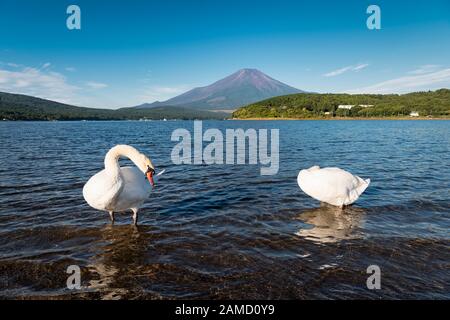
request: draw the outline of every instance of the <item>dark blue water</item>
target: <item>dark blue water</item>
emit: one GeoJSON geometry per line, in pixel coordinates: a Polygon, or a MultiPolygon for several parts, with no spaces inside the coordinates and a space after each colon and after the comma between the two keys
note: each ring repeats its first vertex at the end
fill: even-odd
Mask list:
{"type": "Polygon", "coordinates": [[[193,121],[154,121],[150,122],[0,122],[0,297],[7,298],[207,298],[267,298],[271,299],[332,298],[450,298],[450,121],[203,121],[204,129],[249,128],[280,128],[280,169],[276,176],[260,176],[260,165],[173,165],[170,156],[174,143],[169,138],[175,128],[193,129],[193,121]],[[131,213],[117,215],[115,225],[110,225],[108,214],[91,209],[82,198],[82,187],[88,178],[103,168],[103,156],[114,144],[131,144],[150,157],[158,171],[167,169],[141,212],[139,227],[131,226],[131,213]],[[341,167],[373,182],[356,204],[341,211],[318,203],[300,190],[295,179],[299,170],[313,165],[341,167]],[[82,289],[73,291],[66,289],[66,267],[75,264],[82,269],[82,289]],[[367,267],[375,264],[381,268],[381,290],[369,290],[366,285],[367,267]]]}

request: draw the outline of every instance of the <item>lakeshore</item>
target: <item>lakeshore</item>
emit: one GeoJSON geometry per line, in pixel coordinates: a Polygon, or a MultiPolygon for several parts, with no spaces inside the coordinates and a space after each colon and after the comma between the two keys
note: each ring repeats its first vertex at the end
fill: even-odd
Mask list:
{"type": "Polygon", "coordinates": [[[303,118],[275,118],[271,117],[271,118],[256,117],[254,118],[232,118],[228,120],[246,120],[253,121],[276,120],[321,120],[334,121],[349,120],[450,120],[450,117],[332,117],[325,117],[303,118]]]}

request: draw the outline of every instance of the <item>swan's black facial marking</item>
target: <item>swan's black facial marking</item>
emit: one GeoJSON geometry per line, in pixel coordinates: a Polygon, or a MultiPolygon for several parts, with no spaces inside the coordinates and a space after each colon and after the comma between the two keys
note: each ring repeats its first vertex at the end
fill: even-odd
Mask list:
{"type": "Polygon", "coordinates": [[[149,166],[147,166],[147,171],[145,172],[145,176],[146,178],[148,174],[151,173],[153,175],[155,174],[155,170],[149,166]]]}

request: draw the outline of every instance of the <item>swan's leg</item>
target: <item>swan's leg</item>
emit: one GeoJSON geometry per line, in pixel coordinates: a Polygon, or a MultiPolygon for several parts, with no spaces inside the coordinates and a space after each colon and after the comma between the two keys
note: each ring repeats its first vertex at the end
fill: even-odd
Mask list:
{"type": "Polygon", "coordinates": [[[109,211],[110,218],[112,223],[114,223],[114,219],[115,221],[114,216],[114,212],[113,211],[109,211]]]}
{"type": "Polygon", "coordinates": [[[138,210],[137,208],[133,208],[131,209],[133,213],[133,224],[136,225],[137,225],[138,217],[138,210]]]}

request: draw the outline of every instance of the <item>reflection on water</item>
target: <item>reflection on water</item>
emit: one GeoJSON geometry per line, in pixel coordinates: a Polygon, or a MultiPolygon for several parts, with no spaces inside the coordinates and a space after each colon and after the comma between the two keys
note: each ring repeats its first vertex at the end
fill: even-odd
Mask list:
{"type": "Polygon", "coordinates": [[[101,299],[109,300],[111,299],[115,300],[120,299],[129,292],[128,290],[114,285],[119,277],[128,276],[136,276],[136,274],[143,265],[143,261],[147,251],[147,246],[151,245],[150,239],[145,239],[145,235],[148,234],[149,228],[144,226],[127,225],[115,226],[112,224],[107,224],[104,228],[100,230],[101,239],[100,241],[105,243],[102,251],[91,259],[92,263],[87,266],[94,279],[90,280],[87,289],[97,291],[101,293],[101,299]]]}
{"type": "Polygon", "coordinates": [[[100,293],[101,299],[108,300],[114,300],[122,298],[123,295],[127,293],[127,290],[120,288],[116,288],[112,287],[114,280],[115,275],[120,271],[114,266],[106,265],[101,262],[97,262],[94,264],[87,266],[88,270],[92,273],[94,277],[96,276],[100,279],[94,279],[90,280],[86,288],[83,287],[83,289],[98,291],[100,293]]]}
{"type": "Polygon", "coordinates": [[[324,243],[338,242],[344,240],[356,239],[362,237],[362,233],[358,231],[363,219],[365,213],[364,209],[351,206],[342,208],[341,208],[323,204],[318,208],[303,210],[298,217],[298,219],[313,226],[310,228],[302,228],[295,234],[313,242],[324,243]]]}
{"type": "Polygon", "coordinates": [[[0,164],[0,298],[161,299],[216,299],[385,298],[450,298],[448,264],[450,260],[450,197],[448,185],[450,178],[450,125],[445,121],[204,121],[203,129],[280,129],[280,170],[276,176],[261,176],[259,165],[173,165],[170,156],[175,143],[170,140],[172,131],[180,128],[193,129],[192,121],[142,122],[2,122],[0,126],[0,164]],[[131,144],[151,157],[157,170],[167,169],[140,212],[140,225],[136,228],[130,225],[130,214],[117,214],[115,226],[110,226],[108,214],[90,208],[82,197],[83,184],[103,167],[104,155],[114,144],[131,144]],[[342,210],[332,207],[319,207],[319,203],[302,192],[295,181],[299,170],[314,165],[340,167],[358,175],[372,179],[372,184],[353,206],[342,210]],[[367,290],[365,269],[372,264],[380,265],[383,273],[382,291],[367,290]],[[66,288],[68,265],[80,265],[83,290],[74,292],[66,288]],[[33,166],[33,172],[24,174],[23,166],[33,166]]]}

